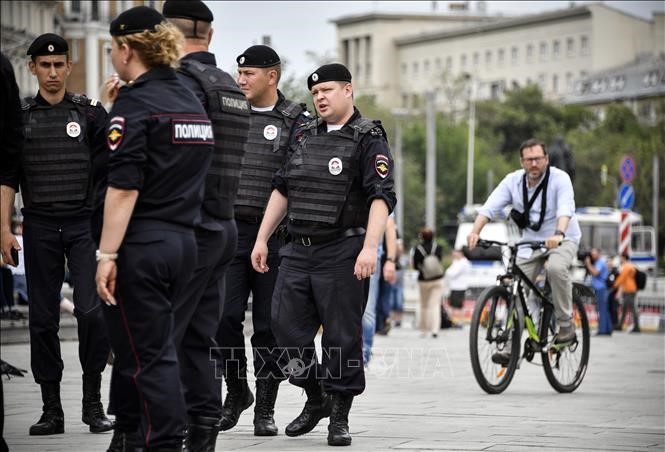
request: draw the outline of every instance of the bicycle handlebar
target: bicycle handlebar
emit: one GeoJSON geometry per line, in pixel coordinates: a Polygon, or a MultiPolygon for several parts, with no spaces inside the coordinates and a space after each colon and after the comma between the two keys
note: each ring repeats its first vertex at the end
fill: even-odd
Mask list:
{"type": "Polygon", "coordinates": [[[537,249],[545,247],[545,241],[532,241],[510,242],[504,242],[492,240],[479,239],[476,245],[484,248],[488,248],[492,246],[507,246],[512,249],[516,249],[520,247],[529,247],[533,249],[537,249]]]}

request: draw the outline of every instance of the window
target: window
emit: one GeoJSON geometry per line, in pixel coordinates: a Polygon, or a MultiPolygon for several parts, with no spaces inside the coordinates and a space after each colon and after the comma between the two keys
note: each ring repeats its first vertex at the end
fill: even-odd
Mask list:
{"type": "Polygon", "coordinates": [[[528,63],[534,62],[533,61],[533,45],[529,44],[526,48],[526,58],[528,63]]]}
{"type": "Polygon", "coordinates": [[[414,78],[416,76],[417,76],[419,69],[419,63],[417,62],[413,62],[412,65],[412,70],[414,78]]]}
{"type": "Polygon", "coordinates": [[[372,49],[371,36],[366,36],[365,39],[365,75],[368,79],[371,75],[372,63],[372,49]]]}
{"type": "Polygon", "coordinates": [[[401,63],[401,71],[403,76],[406,76],[407,74],[407,69],[408,71],[407,64],[405,63],[401,63]]]}
{"type": "Polygon", "coordinates": [[[560,55],[560,43],[558,40],[554,40],[552,46],[552,55],[553,59],[559,59],[560,55]]]}
{"type": "Polygon", "coordinates": [[[473,65],[474,67],[478,65],[479,63],[479,54],[478,52],[474,52],[473,55],[473,65]]]}
{"type": "Polygon", "coordinates": [[[554,93],[558,93],[559,89],[559,84],[558,75],[553,75],[552,78],[552,90],[554,93]]]}
{"type": "Polygon", "coordinates": [[[426,73],[428,73],[430,69],[430,62],[429,60],[425,60],[423,66],[425,74],[426,73]]]}
{"type": "Polygon", "coordinates": [[[460,63],[462,68],[466,68],[467,61],[467,57],[466,54],[462,54],[464,55],[461,55],[460,63]]]}
{"type": "Polygon", "coordinates": [[[517,65],[518,63],[519,55],[518,48],[516,47],[512,47],[511,52],[511,60],[513,65],[517,65]]]}
{"type": "Polygon", "coordinates": [[[350,40],[346,39],[342,41],[342,62],[343,60],[345,66],[348,67],[350,66],[349,57],[349,46],[349,41],[350,40]]]}
{"type": "Polygon", "coordinates": [[[505,57],[505,53],[504,49],[499,49],[498,52],[498,64],[503,66],[505,57]]]}
{"type": "Polygon", "coordinates": [[[492,61],[492,52],[489,50],[485,52],[485,65],[490,65],[492,61]]]}
{"type": "Polygon", "coordinates": [[[409,97],[408,94],[402,94],[402,106],[403,108],[407,108],[408,106],[408,101],[409,97]]]}
{"type": "Polygon", "coordinates": [[[436,70],[440,72],[442,69],[442,63],[441,58],[436,58],[435,62],[436,66],[436,70]]]}
{"type": "Polygon", "coordinates": [[[582,36],[580,40],[580,53],[583,55],[587,55],[589,52],[589,40],[587,36],[582,36]]]}
{"type": "Polygon", "coordinates": [[[547,59],[548,48],[547,43],[543,42],[541,42],[539,48],[539,52],[540,60],[542,61],[546,61],[547,59]]]}
{"type": "Polygon", "coordinates": [[[569,93],[573,92],[573,87],[574,89],[573,82],[573,74],[569,72],[567,73],[566,74],[566,91],[569,93]]]}
{"type": "Polygon", "coordinates": [[[81,1],[79,0],[72,0],[70,5],[72,14],[73,13],[80,13],[81,11],[81,1]]]}
{"type": "Polygon", "coordinates": [[[104,79],[114,72],[112,65],[111,58],[111,43],[103,43],[102,62],[102,78],[104,79]]]}
{"type": "Polygon", "coordinates": [[[543,91],[544,93],[546,86],[546,79],[544,74],[540,74],[538,77],[538,84],[542,92],[543,91]]]}
{"type": "Polygon", "coordinates": [[[567,56],[570,57],[574,56],[574,39],[572,38],[567,38],[566,43],[566,48],[567,56]]]}
{"type": "Polygon", "coordinates": [[[98,0],[93,0],[91,3],[91,20],[94,21],[99,21],[100,16],[99,11],[99,4],[98,0]]]}
{"type": "Polygon", "coordinates": [[[448,56],[446,59],[446,69],[448,70],[452,70],[452,68],[453,62],[452,57],[448,56]]]}

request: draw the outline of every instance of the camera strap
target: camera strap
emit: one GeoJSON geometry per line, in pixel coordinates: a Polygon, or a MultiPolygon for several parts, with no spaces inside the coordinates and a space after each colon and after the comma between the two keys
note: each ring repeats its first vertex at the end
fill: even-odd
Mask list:
{"type": "Polygon", "coordinates": [[[522,182],[523,201],[525,210],[524,213],[525,217],[529,223],[526,227],[527,227],[535,231],[539,231],[543,223],[547,204],[547,187],[550,173],[550,169],[548,165],[543,181],[539,184],[530,200],[528,200],[528,194],[526,178],[527,176],[525,171],[522,182]],[[541,209],[538,223],[534,224],[529,222],[530,214],[530,210],[536,199],[542,190],[541,203],[541,209]]]}

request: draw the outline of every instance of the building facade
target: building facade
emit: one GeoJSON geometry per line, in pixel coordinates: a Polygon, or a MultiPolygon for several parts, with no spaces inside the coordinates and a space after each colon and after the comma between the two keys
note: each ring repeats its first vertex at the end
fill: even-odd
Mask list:
{"type": "Polygon", "coordinates": [[[613,9],[603,4],[589,4],[556,11],[511,18],[450,14],[447,22],[439,16],[425,27],[414,23],[412,16],[402,15],[402,22],[376,14],[341,18],[333,21],[337,26],[340,60],[357,72],[354,56],[348,49],[360,42],[361,61],[369,61],[371,72],[361,70],[358,84],[354,84],[357,94],[374,96],[378,103],[388,107],[421,107],[426,94],[434,92],[439,109],[456,109],[456,103],[468,100],[472,88],[476,99],[500,98],[506,89],[537,83],[548,99],[561,100],[574,91],[576,80],[588,78],[589,74],[633,61],[639,55],[665,51],[662,14],[656,14],[652,20],[645,20],[613,9]]]}
{"type": "Polygon", "coordinates": [[[90,97],[97,98],[100,94],[101,87],[106,78],[114,72],[110,61],[111,39],[108,32],[110,21],[120,13],[134,6],[143,5],[152,7],[161,11],[163,0],[118,0],[114,1],[102,0],[79,1],[75,0],[62,0],[58,1],[6,1],[0,2],[1,23],[0,46],[12,63],[16,74],[21,96],[35,95],[38,88],[36,80],[28,68],[29,57],[25,53],[34,39],[41,34],[51,32],[61,35],[68,41],[73,68],[66,88],[72,92],[83,93],[90,97]]]}

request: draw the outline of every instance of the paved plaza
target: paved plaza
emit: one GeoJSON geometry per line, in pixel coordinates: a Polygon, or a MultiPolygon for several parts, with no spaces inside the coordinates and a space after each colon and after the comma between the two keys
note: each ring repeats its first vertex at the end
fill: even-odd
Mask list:
{"type": "MultiPolygon", "coordinates": [[[[349,420],[354,442],[349,449],[364,451],[404,450],[519,451],[556,450],[579,451],[665,451],[665,335],[617,333],[610,337],[592,337],[589,369],[581,387],[573,394],[558,394],[549,385],[540,366],[524,362],[506,393],[492,396],[485,394],[475,382],[469,361],[468,326],[463,329],[443,330],[438,338],[423,338],[410,327],[393,329],[388,336],[378,336],[373,360],[367,373],[367,390],[355,400],[349,420]]],[[[46,437],[29,437],[28,426],[38,419],[41,407],[40,393],[31,376],[4,380],[5,400],[5,438],[11,451],[105,451],[112,434],[90,434],[81,422],[80,366],[76,357],[77,341],[62,341],[65,368],[62,396],[66,414],[65,434],[46,437]]],[[[310,451],[331,449],[326,445],[327,419],[311,433],[294,439],[283,435],[284,428],[301,410],[306,397],[298,389],[284,382],[280,388],[275,419],[280,429],[280,436],[269,438],[253,437],[252,408],[242,414],[237,428],[219,435],[216,450],[310,451]]],[[[23,344],[2,345],[2,359],[29,370],[29,345],[23,344]]],[[[106,405],[110,371],[104,374],[103,398],[106,405]]]]}

